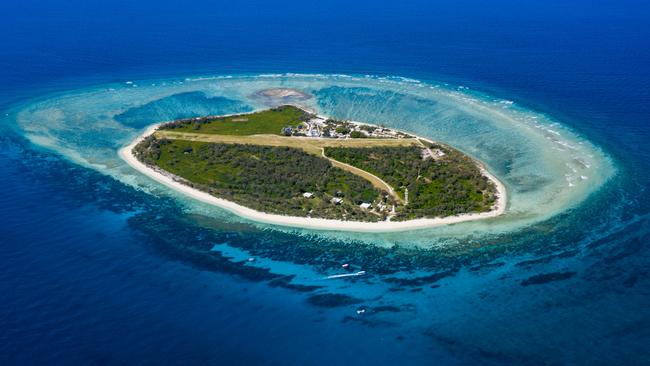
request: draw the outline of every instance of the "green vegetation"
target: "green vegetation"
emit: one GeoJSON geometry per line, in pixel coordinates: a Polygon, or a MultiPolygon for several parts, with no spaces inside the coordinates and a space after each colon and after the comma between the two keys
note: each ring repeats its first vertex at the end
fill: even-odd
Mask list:
{"type": "Polygon", "coordinates": [[[377,128],[376,126],[366,125],[362,125],[361,124],[360,129],[366,131],[370,133],[371,133],[378,129],[377,128]]]}
{"type": "Polygon", "coordinates": [[[335,129],[335,131],[336,133],[341,134],[346,134],[350,133],[351,130],[348,127],[340,126],[335,129]]]}
{"type": "Polygon", "coordinates": [[[465,213],[489,211],[496,200],[496,189],[491,181],[481,174],[480,170],[470,158],[455,150],[438,145],[426,143],[427,147],[422,146],[353,148],[325,147],[325,154],[329,157],[367,171],[386,181],[403,198],[408,194],[408,205],[398,206],[395,220],[404,220],[425,217],[447,216],[465,213]]]}
{"type": "Polygon", "coordinates": [[[311,118],[312,115],[296,107],[287,105],[263,111],[252,113],[225,117],[209,118],[187,119],[172,122],[165,124],[160,127],[161,130],[172,130],[180,132],[195,132],[207,134],[234,135],[243,135],[266,134],[283,135],[283,128],[288,127],[295,129],[303,122],[311,118]]]}
{"type": "Polygon", "coordinates": [[[335,167],[327,159],[311,155],[297,148],[234,144],[224,144],[179,140],[157,139],[153,134],[134,147],[135,156],[146,164],[153,165],[184,179],[191,186],[217,196],[263,212],[295,216],[304,216],[361,221],[376,221],[385,219],[385,215],[358,207],[361,202],[379,203],[386,200],[385,195],[362,178],[335,167]],[[313,197],[307,198],[302,195],[307,192],[313,193],[313,197]],[[343,199],[339,204],[332,201],[335,197],[343,199]]]}
{"type": "Polygon", "coordinates": [[[315,117],[295,106],[282,106],[274,109],[234,116],[185,119],[165,124],[154,134],[146,138],[132,150],[140,161],[184,179],[186,184],[211,194],[259,211],[285,215],[361,221],[400,220],[440,217],[491,210],[496,200],[496,186],[482,174],[474,161],[460,152],[442,145],[430,143],[407,134],[373,126],[328,119],[321,127],[324,137],[335,133],[348,135],[340,138],[298,138],[314,126],[305,122],[315,117]],[[370,203],[371,207],[361,208],[360,203],[370,203]]]}

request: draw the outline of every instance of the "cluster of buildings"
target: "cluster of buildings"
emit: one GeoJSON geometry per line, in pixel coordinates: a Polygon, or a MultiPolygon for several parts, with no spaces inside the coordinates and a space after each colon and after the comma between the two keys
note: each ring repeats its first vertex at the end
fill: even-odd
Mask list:
{"type": "Polygon", "coordinates": [[[437,149],[424,148],[421,155],[423,160],[429,159],[430,158],[436,160],[445,156],[445,153],[440,149],[435,148],[437,149]]]}
{"type": "Polygon", "coordinates": [[[316,126],[324,132],[324,137],[337,138],[399,138],[408,136],[395,130],[382,127],[362,124],[345,121],[329,120],[321,121],[316,126]]]}
{"type": "Polygon", "coordinates": [[[300,136],[315,137],[319,137],[323,136],[324,124],[325,120],[317,117],[307,121],[295,127],[289,126],[283,128],[282,133],[286,136],[300,136]]]}
{"type": "MultiPolygon", "coordinates": [[[[343,198],[338,197],[334,197],[329,201],[333,204],[338,205],[342,203],[343,202],[343,198]]],[[[314,197],[314,193],[312,192],[305,192],[301,195],[305,198],[310,199],[314,197]]],[[[369,205],[371,204],[366,204],[369,205]]]]}
{"type": "MultiPolygon", "coordinates": [[[[368,202],[364,202],[360,204],[359,203],[359,207],[365,210],[373,210],[373,204],[368,202]]],[[[381,202],[376,205],[376,209],[378,212],[382,212],[388,209],[387,205],[381,202]]],[[[343,202],[343,198],[338,197],[334,197],[329,201],[333,204],[338,205],[343,202]]],[[[305,198],[310,199],[316,196],[312,192],[305,192],[301,194],[305,198]]],[[[393,209],[394,211],[394,206],[393,209]]]]}
{"type": "Polygon", "coordinates": [[[289,126],[282,129],[282,133],[287,136],[325,137],[328,138],[394,138],[411,137],[403,133],[387,128],[330,119],[326,119],[319,117],[315,117],[295,127],[289,126]]]}

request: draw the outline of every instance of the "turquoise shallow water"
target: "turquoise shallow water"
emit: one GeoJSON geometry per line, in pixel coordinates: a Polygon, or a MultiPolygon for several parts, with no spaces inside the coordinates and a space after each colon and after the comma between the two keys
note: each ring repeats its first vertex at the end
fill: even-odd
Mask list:
{"type": "Polygon", "coordinates": [[[358,2],[174,2],[7,1],[0,16],[0,188],[0,365],[62,364],[395,365],[589,365],[648,364],[650,336],[650,201],[647,193],[650,186],[650,44],[650,8],[643,1],[548,1],[358,2]],[[197,203],[149,181],[126,166],[115,153],[149,123],[183,116],[263,108],[264,102],[250,97],[255,90],[273,86],[296,87],[315,95],[305,103],[323,113],[395,126],[450,143],[486,163],[513,193],[507,216],[495,220],[401,234],[366,235],[282,229],[241,220],[225,211],[197,203]],[[342,262],[367,275],[329,280],[326,276],[343,274],[342,262]]]}
{"type": "Polygon", "coordinates": [[[244,221],[223,210],[201,204],[170,191],[136,173],[116,156],[116,150],[136,137],[150,124],[182,117],[234,113],[263,108],[269,104],[291,102],[287,100],[268,101],[255,98],[255,91],[277,87],[294,88],[308,93],[314,97],[299,103],[329,116],[386,125],[408,131],[452,145],[480,160],[506,185],[508,193],[507,213],[503,217],[405,233],[381,234],[327,233],[329,237],[359,239],[381,245],[400,243],[430,247],[469,237],[479,240],[486,235],[502,234],[518,230],[565,212],[580,203],[604,185],[614,173],[612,162],[600,149],[559,122],[543,114],[517,105],[512,101],[475,92],[466,87],[396,77],[279,74],[271,75],[195,77],[161,80],[126,80],[120,83],[67,92],[30,103],[14,110],[10,115],[28,139],[37,144],[59,152],[71,160],[145,190],[176,196],[185,204],[186,211],[233,221],[244,221]]]}

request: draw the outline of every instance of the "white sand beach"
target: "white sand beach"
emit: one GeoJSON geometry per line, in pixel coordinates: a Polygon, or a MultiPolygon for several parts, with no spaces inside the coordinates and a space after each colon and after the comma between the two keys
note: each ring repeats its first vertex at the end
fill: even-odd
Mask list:
{"type": "Polygon", "coordinates": [[[363,232],[392,232],[414,230],[468,221],[479,220],[499,216],[505,212],[507,200],[506,190],[503,184],[480,164],[481,172],[496,185],[498,193],[498,198],[493,210],[488,212],[458,215],[440,218],[422,219],[394,222],[389,221],[373,222],[346,221],[329,219],[300,217],[270,214],[254,210],[230,201],[216,197],[182,183],[180,179],[169,173],[154,169],[142,163],[133,155],[132,150],[137,144],[156,130],[162,123],[149,126],[146,131],[128,145],[119,150],[119,156],[132,167],[143,174],[164,185],[197,200],[223,208],[241,217],[263,223],[292,227],[325,230],[363,232]]]}

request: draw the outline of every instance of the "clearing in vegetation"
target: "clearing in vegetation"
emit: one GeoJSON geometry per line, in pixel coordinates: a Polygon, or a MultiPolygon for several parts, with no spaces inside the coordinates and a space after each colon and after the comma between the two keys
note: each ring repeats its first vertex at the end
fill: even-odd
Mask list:
{"type": "Polygon", "coordinates": [[[496,187],[483,173],[475,161],[458,151],[446,146],[429,142],[408,134],[381,127],[324,119],[294,106],[284,106],[259,112],[223,117],[208,117],[181,120],[164,124],[133,148],[134,155],[144,163],[179,177],[187,184],[195,188],[253,209],[269,213],[297,216],[359,221],[404,220],[441,217],[460,214],[491,211],[496,201],[496,187]],[[332,126],[345,126],[345,132],[328,133],[332,126]],[[360,134],[367,138],[355,138],[352,133],[360,134]]]}

